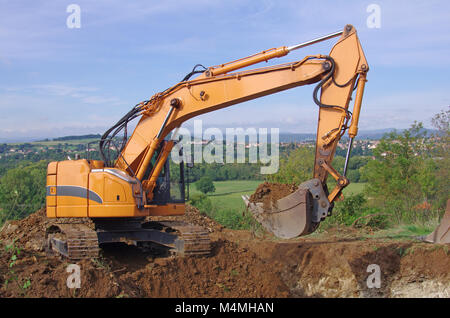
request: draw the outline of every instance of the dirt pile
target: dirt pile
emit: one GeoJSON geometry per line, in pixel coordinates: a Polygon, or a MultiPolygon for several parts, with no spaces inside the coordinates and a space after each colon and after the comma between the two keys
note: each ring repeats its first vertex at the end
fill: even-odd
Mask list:
{"type": "Polygon", "coordinates": [[[269,208],[278,200],[296,191],[298,187],[294,184],[289,184],[273,183],[265,182],[260,184],[255,191],[250,197],[249,201],[253,203],[257,203],[259,202],[263,203],[264,208],[269,208]]]}
{"type": "MultiPolygon", "coordinates": [[[[50,219],[46,217],[46,209],[41,209],[25,218],[21,220],[17,220],[7,221],[0,230],[0,238],[6,245],[11,244],[14,239],[16,245],[20,246],[25,249],[38,251],[42,250],[45,236],[45,231],[47,227],[56,222],[56,219],[50,219]]],[[[87,225],[91,228],[95,228],[93,222],[87,218],[59,218],[57,222],[70,223],[82,223],[87,225]]]]}
{"type": "Polygon", "coordinates": [[[71,262],[54,256],[48,256],[29,242],[36,242],[45,235],[41,232],[50,221],[46,219],[44,211],[39,211],[23,220],[11,222],[4,226],[0,234],[0,297],[309,297],[450,297],[450,261],[448,245],[433,245],[408,239],[370,238],[354,230],[342,236],[337,233],[316,235],[287,241],[274,241],[270,239],[256,238],[250,232],[223,229],[193,208],[189,208],[186,219],[192,223],[210,225],[213,251],[210,257],[190,257],[180,258],[159,256],[148,250],[123,243],[103,246],[100,259],[77,262],[81,269],[81,289],[69,289],[66,284],[68,276],[67,267],[71,262]],[[369,288],[367,284],[370,273],[367,268],[376,264],[380,271],[381,288],[369,288]],[[15,239],[21,253],[11,248],[7,250],[3,246],[15,239]]]}
{"type": "MultiPolygon", "coordinates": [[[[220,240],[213,243],[213,254],[209,257],[161,258],[151,258],[144,262],[136,262],[139,266],[133,271],[126,271],[118,277],[118,283],[123,289],[122,293],[132,297],[285,297],[289,296],[289,289],[282,281],[278,272],[253,252],[227,241],[220,240]]],[[[125,265],[123,257],[115,251],[107,252],[112,270],[118,270],[125,265]]],[[[136,252],[133,257],[140,259],[144,257],[136,252]]]]}
{"type": "Polygon", "coordinates": [[[210,233],[215,232],[221,231],[223,228],[223,226],[200,212],[198,209],[186,203],[185,215],[181,216],[176,216],[166,217],[168,216],[160,217],[149,217],[148,220],[157,221],[169,220],[172,221],[184,221],[191,224],[201,226],[207,229],[210,233]]]}
{"type": "MultiPolygon", "coordinates": [[[[41,248],[36,248],[28,243],[43,241],[46,226],[54,221],[46,220],[45,211],[38,211],[25,219],[11,222],[4,227],[1,233],[2,245],[0,252],[0,297],[179,297],[289,297],[289,290],[281,280],[279,273],[254,253],[231,242],[221,239],[213,241],[213,251],[211,256],[178,258],[174,257],[160,257],[147,250],[121,243],[103,246],[100,259],[75,262],[80,266],[82,286],[80,289],[69,289],[66,284],[69,273],[65,272],[70,262],[55,256],[48,256],[41,248]],[[6,250],[4,246],[11,244],[14,240],[16,249],[12,248],[6,250]]],[[[200,214],[196,208],[188,207],[185,221],[209,227],[213,231],[223,229],[217,223],[200,214]]]]}

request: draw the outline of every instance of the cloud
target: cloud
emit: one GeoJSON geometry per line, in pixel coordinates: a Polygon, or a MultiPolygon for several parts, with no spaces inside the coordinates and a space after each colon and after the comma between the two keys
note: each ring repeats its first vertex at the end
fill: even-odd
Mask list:
{"type": "Polygon", "coordinates": [[[39,93],[60,96],[68,96],[76,98],[85,97],[87,93],[98,91],[98,88],[90,87],[77,87],[64,84],[43,84],[41,85],[33,85],[32,88],[36,89],[39,93]]]}

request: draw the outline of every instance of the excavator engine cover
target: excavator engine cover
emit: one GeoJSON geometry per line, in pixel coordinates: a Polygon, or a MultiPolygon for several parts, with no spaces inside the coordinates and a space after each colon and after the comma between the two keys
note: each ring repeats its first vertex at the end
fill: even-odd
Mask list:
{"type": "Polygon", "coordinates": [[[247,206],[254,216],[257,221],[266,229],[279,238],[288,239],[309,234],[315,231],[319,224],[327,215],[328,209],[330,205],[324,192],[321,183],[318,179],[313,179],[301,184],[296,191],[285,197],[271,203],[270,207],[266,206],[262,203],[251,203],[248,196],[242,197],[247,206]]]}

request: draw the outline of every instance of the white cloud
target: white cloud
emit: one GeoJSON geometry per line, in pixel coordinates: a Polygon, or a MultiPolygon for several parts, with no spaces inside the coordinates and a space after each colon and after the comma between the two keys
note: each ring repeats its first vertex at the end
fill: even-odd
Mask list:
{"type": "Polygon", "coordinates": [[[36,89],[39,93],[60,96],[68,96],[76,98],[84,97],[88,93],[98,91],[98,88],[90,87],[80,87],[72,86],[64,84],[44,84],[40,85],[33,85],[32,88],[36,89]]]}

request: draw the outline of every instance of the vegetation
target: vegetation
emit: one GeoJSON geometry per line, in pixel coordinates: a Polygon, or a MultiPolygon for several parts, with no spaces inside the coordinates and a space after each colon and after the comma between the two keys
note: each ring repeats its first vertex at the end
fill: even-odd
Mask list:
{"type": "Polygon", "coordinates": [[[5,246],[5,250],[9,255],[9,261],[8,265],[9,269],[5,277],[4,286],[5,290],[10,282],[15,282],[22,295],[26,296],[26,290],[31,286],[31,282],[29,278],[24,279],[19,277],[15,272],[14,267],[17,261],[20,254],[21,254],[21,250],[15,243],[15,239],[11,244],[5,246]]]}
{"type": "Polygon", "coordinates": [[[409,129],[400,133],[393,132],[383,138],[378,146],[374,151],[375,160],[370,161],[363,170],[364,177],[367,181],[365,193],[370,199],[371,206],[389,215],[390,220],[398,224],[403,223],[423,223],[438,216],[439,210],[443,208],[443,204],[448,196],[448,180],[439,180],[438,176],[449,168],[439,167],[438,161],[434,154],[433,147],[435,147],[432,139],[428,138],[423,131],[421,123],[416,123],[409,129]]]}
{"type": "Polygon", "coordinates": [[[46,175],[47,161],[39,161],[41,162],[20,165],[16,168],[8,170],[6,174],[0,179],[0,224],[9,219],[18,219],[26,217],[29,214],[43,207],[45,203],[46,185],[46,175]]]}
{"type": "MultiPolygon", "coordinates": [[[[408,231],[422,231],[434,224],[443,213],[450,189],[449,158],[450,131],[449,127],[450,109],[437,113],[432,122],[438,132],[433,135],[419,123],[415,123],[410,129],[390,132],[379,141],[356,141],[349,164],[347,175],[352,184],[344,190],[345,200],[335,204],[332,217],[325,221],[325,226],[368,226],[380,229],[385,229],[394,226],[409,226],[408,231]]],[[[299,142],[280,144],[280,169],[276,174],[265,176],[260,174],[260,164],[241,163],[227,164],[195,164],[192,168],[184,168],[185,178],[196,187],[190,187],[190,202],[204,213],[228,227],[239,229],[253,227],[253,221],[249,215],[244,213],[245,206],[241,198],[243,194],[251,194],[264,178],[269,182],[292,183],[299,184],[313,176],[314,149],[313,142],[299,142]]],[[[45,184],[46,168],[49,160],[64,160],[77,154],[86,157],[86,144],[95,141],[98,135],[74,137],[69,136],[46,141],[18,144],[0,144],[0,224],[6,220],[22,218],[42,207],[45,202],[45,184]]],[[[345,141],[337,150],[333,165],[337,171],[343,171],[345,148],[345,141]]],[[[172,163],[170,174],[173,180],[180,178],[180,168],[172,163]]],[[[92,145],[89,158],[98,159],[98,153],[92,145]]],[[[334,188],[334,180],[328,178],[328,189],[334,188]]]]}
{"type": "Polygon", "coordinates": [[[310,179],[313,175],[314,149],[309,147],[301,147],[284,156],[280,160],[280,170],[275,174],[267,176],[268,181],[272,182],[283,183],[294,183],[299,184],[306,180],[310,179]]]}
{"type": "Polygon", "coordinates": [[[190,204],[193,206],[197,207],[202,214],[210,215],[213,210],[212,202],[209,197],[205,194],[195,194],[190,197],[190,204]]]}
{"type": "Polygon", "coordinates": [[[257,227],[253,219],[248,213],[244,213],[246,208],[241,196],[245,194],[251,195],[261,182],[260,180],[231,180],[229,181],[217,181],[213,183],[216,189],[215,193],[207,195],[201,193],[197,190],[192,191],[189,203],[198,208],[200,212],[214,219],[218,222],[226,227],[233,229],[251,229],[257,227]]]}
{"type": "Polygon", "coordinates": [[[332,216],[327,218],[321,226],[321,229],[338,226],[350,226],[355,227],[368,226],[374,229],[386,229],[390,224],[386,215],[373,208],[370,208],[367,204],[367,200],[364,194],[361,191],[360,193],[352,194],[345,197],[345,200],[336,202],[333,211],[332,216]]]}
{"type": "Polygon", "coordinates": [[[215,192],[215,187],[213,183],[213,181],[209,176],[205,176],[201,178],[195,183],[196,188],[204,194],[215,192]]]}

